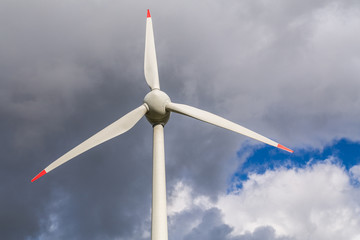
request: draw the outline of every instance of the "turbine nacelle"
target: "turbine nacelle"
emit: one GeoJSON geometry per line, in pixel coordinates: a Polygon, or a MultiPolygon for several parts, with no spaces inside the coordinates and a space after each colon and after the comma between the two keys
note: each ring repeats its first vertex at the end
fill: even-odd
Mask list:
{"type": "Polygon", "coordinates": [[[166,110],[167,103],[171,103],[170,97],[164,92],[158,89],[154,89],[145,96],[144,101],[145,106],[148,108],[148,112],[145,115],[147,119],[153,126],[159,124],[165,125],[169,119],[170,115],[170,111],[166,110]]]}

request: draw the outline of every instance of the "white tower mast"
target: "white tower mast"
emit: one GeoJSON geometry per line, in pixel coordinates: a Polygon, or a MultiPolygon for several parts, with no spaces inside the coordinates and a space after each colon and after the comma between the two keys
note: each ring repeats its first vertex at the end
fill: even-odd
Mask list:
{"type": "Polygon", "coordinates": [[[152,240],[168,240],[167,217],[166,191],[166,184],[165,163],[164,140],[164,128],[162,124],[158,124],[153,127],[153,175],[152,198],[152,212],[151,219],[152,217],[151,236],[152,240]]]}

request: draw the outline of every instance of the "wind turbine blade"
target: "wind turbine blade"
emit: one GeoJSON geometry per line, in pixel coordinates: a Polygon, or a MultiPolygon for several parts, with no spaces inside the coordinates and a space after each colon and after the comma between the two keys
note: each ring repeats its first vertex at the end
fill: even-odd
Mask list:
{"type": "Polygon", "coordinates": [[[216,115],[206,111],[198,109],[197,108],[182,104],[178,104],[170,102],[166,105],[166,109],[175,112],[197,119],[229,130],[239,133],[254,139],[270,145],[287,151],[292,153],[292,150],[276,142],[257,133],[248,129],[228,120],[216,115]]]}
{"type": "Polygon", "coordinates": [[[56,160],[47,167],[30,181],[33,182],[42,176],[75,157],[88,150],[96,146],[117,136],[131,129],[145,114],[148,110],[144,104],[130,112],[124,116],[102,130],[80,144],[72,149],[68,152],[56,160]]]}
{"type": "Polygon", "coordinates": [[[152,21],[149,9],[148,8],[147,13],[146,33],[145,46],[144,69],[145,78],[147,83],[152,90],[155,89],[160,89],[157,61],[156,56],[154,37],[153,30],[152,21]]]}

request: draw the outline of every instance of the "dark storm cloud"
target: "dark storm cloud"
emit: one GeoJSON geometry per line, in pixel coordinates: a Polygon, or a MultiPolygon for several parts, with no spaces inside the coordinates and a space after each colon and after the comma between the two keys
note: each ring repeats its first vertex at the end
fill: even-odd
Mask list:
{"type": "MultiPolygon", "coordinates": [[[[146,143],[151,142],[151,127],[144,121],[140,122],[136,129],[125,135],[121,142],[116,139],[103,146],[102,151],[95,150],[81,156],[69,165],[51,173],[49,178],[31,184],[30,179],[53,160],[72,147],[142,103],[142,97],[147,90],[141,69],[142,56],[132,48],[133,39],[123,37],[131,34],[133,28],[123,28],[122,33],[116,32],[105,22],[109,21],[114,26],[116,21],[91,14],[92,9],[83,9],[70,3],[58,3],[52,6],[40,1],[33,4],[2,2],[2,29],[4,34],[0,44],[1,54],[1,117],[2,149],[1,174],[2,178],[1,195],[1,220],[0,235],[5,239],[24,239],[28,237],[50,239],[112,239],[116,236],[130,237],[142,234],[141,223],[149,215],[151,182],[151,147],[146,143]],[[134,66],[132,61],[138,57],[139,67],[134,66]],[[83,176],[82,181],[75,181],[79,176],[83,176]]],[[[143,48],[143,24],[138,26],[142,36],[138,49],[143,48]]],[[[121,21],[115,25],[121,26],[121,21]]]]}
{"type": "Polygon", "coordinates": [[[229,225],[223,223],[222,218],[221,211],[216,208],[211,208],[207,210],[202,210],[198,208],[195,208],[190,211],[185,211],[180,214],[176,215],[172,219],[170,234],[170,239],[175,239],[194,240],[198,239],[217,240],[221,239],[226,240],[290,240],[294,238],[282,236],[276,236],[275,230],[269,226],[265,226],[256,228],[253,232],[247,232],[241,235],[236,235],[232,234],[233,230],[229,225]],[[192,228],[189,233],[186,224],[192,224],[197,221],[201,222],[197,226],[192,228]],[[184,233],[186,233],[183,238],[184,233]]]}
{"type": "Polygon", "coordinates": [[[184,240],[201,239],[207,239],[211,240],[220,239],[227,239],[228,234],[230,233],[232,229],[228,226],[220,222],[221,218],[219,209],[210,209],[205,212],[201,223],[195,228],[194,228],[192,232],[185,236],[184,240]]]}
{"type": "MultiPolygon", "coordinates": [[[[29,179],[66,151],[141,104],[148,90],[143,75],[143,57],[146,7],[152,9],[161,85],[173,101],[189,104],[221,115],[278,140],[288,140],[294,146],[302,146],[305,139],[309,140],[308,134],[319,126],[324,126],[313,142],[319,143],[336,135],[346,135],[351,138],[358,129],[354,123],[360,121],[352,109],[359,104],[357,62],[358,48],[352,51],[356,41],[347,43],[347,47],[325,42],[327,32],[309,43],[317,29],[313,28],[319,9],[331,9],[331,4],[339,4],[332,8],[347,11],[357,3],[333,1],[302,2],[276,1],[268,5],[260,1],[200,2],[172,2],[158,1],[150,2],[72,1],[4,1],[0,2],[0,100],[1,164],[0,237],[7,239],[148,239],[151,195],[151,146],[152,132],[150,126],[144,118],[129,132],[84,154],[32,184],[29,179]],[[337,54],[336,61],[327,62],[328,52],[337,54]],[[303,53],[309,54],[309,61],[304,60],[303,53]]],[[[214,200],[220,192],[225,192],[229,174],[235,171],[241,160],[236,161],[236,150],[245,138],[200,122],[173,114],[165,129],[168,190],[180,179],[192,186],[195,193],[209,196],[214,200]]],[[[213,210],[206,213],[201,223],[186,239],[203,236],[224,236],[229,238],[230,228],[216,220],[217,212],[213,210]]],[[[275,239],[269,228],[257,230],[243,239],[257,239],[266,232],[275,239]]]]}

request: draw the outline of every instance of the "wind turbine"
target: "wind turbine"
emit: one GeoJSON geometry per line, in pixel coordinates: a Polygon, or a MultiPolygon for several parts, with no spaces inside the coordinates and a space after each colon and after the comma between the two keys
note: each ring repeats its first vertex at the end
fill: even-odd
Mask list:
{"type": "Polygon", "coordinates": [[[82,153],[125,132],[129,130],[145,115],[148,120],[153,127],[153,178],[152,201],[152,229],[151,227],[152,240],[168,240],[167,222],[166,201],[165,155],[164,152],[164,127],[170,116],[170,112],[174,112],[188,116],[244,135],[270,145],[287,151],[292,153],[292,150],[274,141],[244,127],[209,112],[190,106],[171,102],[169,96],[164,92],[160,90],[153,30],[151,15],[149,10],[147,11],[144,67],[145,79],[151,90],[145,97],[142,105],[127,114],[102,130],[72,149],[68,152],[53,162],[31,180],[32,183],[39,178],[82,153]]]}

